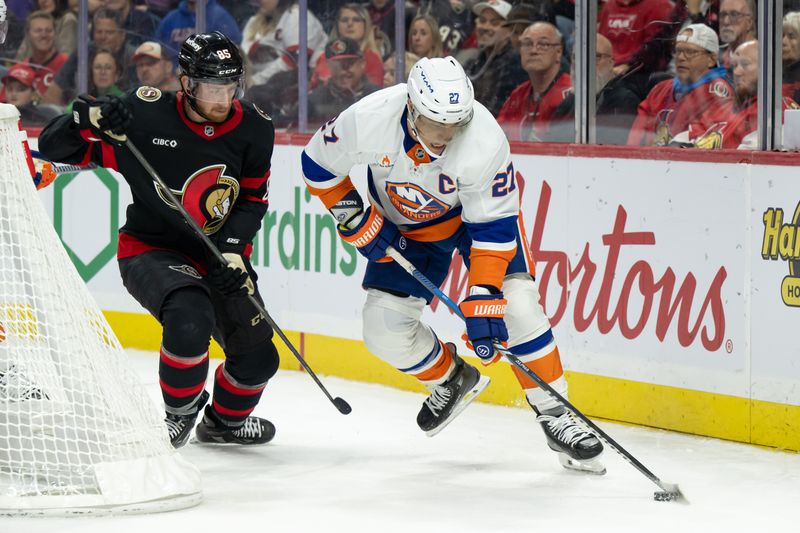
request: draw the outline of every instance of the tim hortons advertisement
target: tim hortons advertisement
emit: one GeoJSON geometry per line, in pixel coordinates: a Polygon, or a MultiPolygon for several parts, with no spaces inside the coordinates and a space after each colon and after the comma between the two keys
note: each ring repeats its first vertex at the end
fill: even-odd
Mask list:
{"type": "MultiPolygon", "coordinates": [[[[514,177],[522,193],[521,213],[536,266],[543,306],[553,322],[566,366],[575,371],[745,397],[749,394],[747,317],[749,225],[748,166],[516,155],[514,177]]],[[[270,210],[255,243],[253,258],[269,311],[283,329],[356,339],[361,338],[361,307],[366,297],[359,284],[366,264],[358,254],[338,238],[332,220],[318,200],[309,196],[302,185],[299,161],[301,146],[276,146],[270,183],[270,210]]],[[[55,225],[81,273],[104,309],[143,312],[122,288],[113,252],[130,194],[120,178],[101,170],[58,181],[42,195],[52,208],[55,225]]],[[[464,328],[445,306],[435,304],[425,315],[442,338],[459,339],[464,328]]],[[[466,271],[457,256],[442,289],[457,302],[466,292],[466,271]]],[[[352,178],[366,196],[364,169],[356,169],[352,178]]],[[[773,206],[793,211],[780,195],[773,206]]],[[[783,281],[774,274],[778,289],[783,281]]]]}

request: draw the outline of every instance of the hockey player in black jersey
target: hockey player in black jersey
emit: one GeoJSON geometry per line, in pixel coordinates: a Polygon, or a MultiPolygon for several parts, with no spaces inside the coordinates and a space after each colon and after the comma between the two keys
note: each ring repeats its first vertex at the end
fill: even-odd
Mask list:
{"type": "Polygon", "coordinates": [[[171,443],[177,448],[187,443],[199,412],[205,405],[204,417],[197,427],[196,438],[202,442],[261,444],[271,440],[276,430],[269,421],[251,416],[267,383],[278,369],[278,353],[272,341],[273,331],[248,300],[248,293],[260,299],[255,282],[257,278],[249,259],[251,245],[267,209],[268,182],[275,130],[269,117],[253,104],[240,99],[243,73],[242,58],[235,44],[219,32],[189,36],[181,47],[179,56],[181,92],[164,92],[152,87],[140,87],[120,98],[81,99],[75,103],[73,114],[59,117],[46,126],[39,139],[39,149],[49,160],[85,164],[91,162],[120,171],[132,190],[133,202],[127,209],[127,219],[119,234],[118,257],[123,283],[132,296],[160,321],[163,327],[159,375],[171,443]],[[217,263],[187,223],[123,143],[125,136],[139,149],[190,214],[235,268],[217,263]],[[212,404],[205,406],[209,398],[205,385],[209,366],[208,351],[212,334],[223,348],[227,359],[215,371],[212,404]]]}

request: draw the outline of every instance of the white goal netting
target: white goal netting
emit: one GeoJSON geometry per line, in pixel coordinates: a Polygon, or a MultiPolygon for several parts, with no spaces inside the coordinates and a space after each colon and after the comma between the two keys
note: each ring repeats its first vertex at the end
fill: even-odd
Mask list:
{"type": "Polygon", "coordinates": [[[0,104],[0,514],[44,514],[150,512],[192,506],[201,500],[199,471],[171,448],[161,413],[128,367],[127,358],[118,341],[68,257],[38,196],[29,174],[18,125],[18,112],[13,106],[0,104]]]}

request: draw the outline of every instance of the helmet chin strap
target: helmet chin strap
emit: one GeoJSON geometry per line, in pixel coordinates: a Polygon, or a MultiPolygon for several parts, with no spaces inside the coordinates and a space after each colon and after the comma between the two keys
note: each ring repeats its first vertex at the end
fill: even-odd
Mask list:
{"type": "Polygon", "coordinates": [[[407,102],[409,113],[408,117],[409,127],[416,138],[416,140],[423,148],[428,155],[434,159],[442,157],[444,150],[441,155],[434,152],[426,145],[416,127],[415,122],[420,114],[416,110],[411,102],[407,102]]]}

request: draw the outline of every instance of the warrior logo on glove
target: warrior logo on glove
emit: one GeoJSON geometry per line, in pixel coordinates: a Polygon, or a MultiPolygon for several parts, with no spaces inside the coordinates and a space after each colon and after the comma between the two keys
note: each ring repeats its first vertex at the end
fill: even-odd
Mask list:
{"type": "MultiPolygon", "coordinates": [[[[172,191],[186,209],[206,234],[212,234],[218,231],[228,216],[239,195],[240,188],[239,184],[234,178],[225,175],[226,164],[209,166],[199,170],[187,179],[182,191],[172,191]]],[[[164,202],[172,208],[177,210],[176,206],[169,200],[158,185],[154,184],[159,195],[164,202]]]]}

